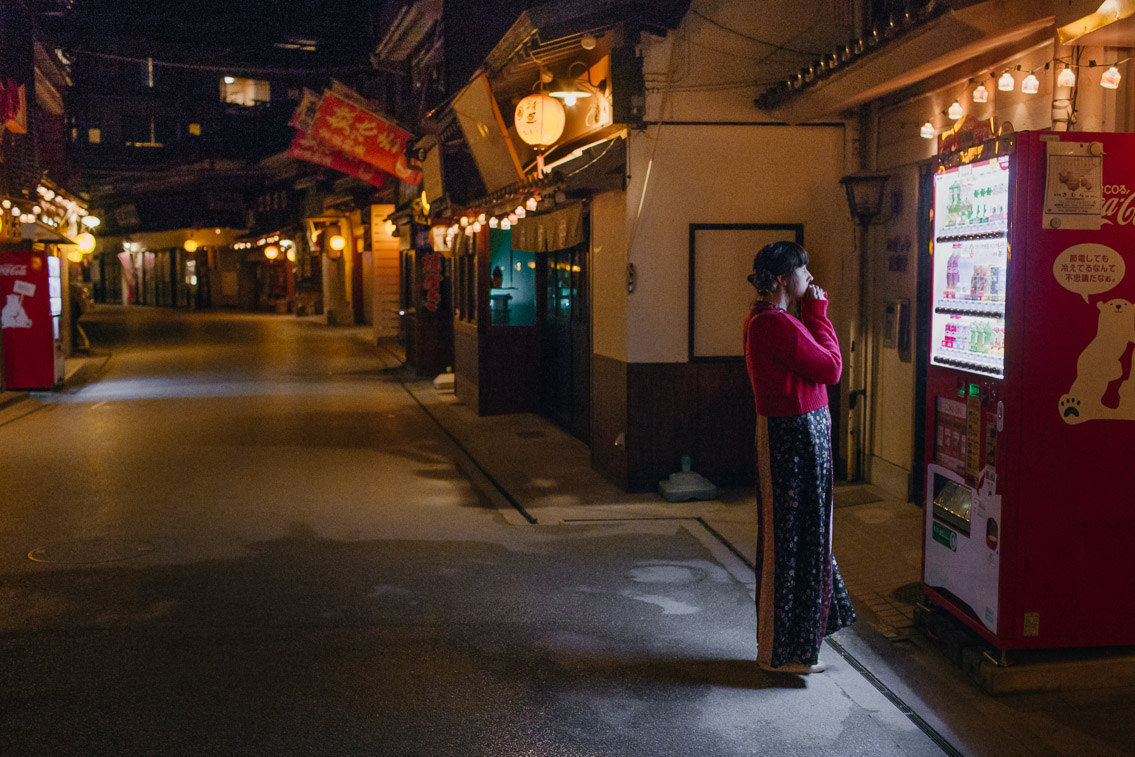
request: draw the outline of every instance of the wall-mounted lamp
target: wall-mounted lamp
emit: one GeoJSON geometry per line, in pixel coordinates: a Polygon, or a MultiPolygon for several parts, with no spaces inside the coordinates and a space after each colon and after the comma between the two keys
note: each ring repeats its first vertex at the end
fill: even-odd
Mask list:
{"type": "Polygon", "coordinates": [[[587,64],[581,61],[575,61],[569,66],[566,77],[555,82],[549,94],[553,97],[563,100],[565,105],[570,106],[574,105],[578,99],[592,96],[590,92],[576,81],[577,77],[572,75],[572,71],[578,66],[583,67],[584,73],[588,71],[587,64]]]}
{"type": "Polygon", "coordinates": [[[876,173],[862,173],[842,177],[839,182],[845,187],[849,207],[851,214],[861,225],[866,226],[870,224],[872,219],[881,212],[884,189],[890,174],[876,173]]]}

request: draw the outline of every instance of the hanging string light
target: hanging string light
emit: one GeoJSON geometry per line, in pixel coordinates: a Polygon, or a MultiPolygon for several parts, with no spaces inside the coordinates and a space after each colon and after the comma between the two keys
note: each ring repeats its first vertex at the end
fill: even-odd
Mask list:
{"type": "Polygon", "coordinates": [[[1100,83],[1102,87],[1109,89],[1117,89],[1120,81],[1122,77],[1116,66],[1112,66],[1102,74],[1100,83]]]}
{"type": "Polygon", "coordinates": [[[972,97],[973,102],[978,103],[987,103],[989,98],[989,93],[984,84],[980,84],[973,90],[972,97]]]}
{"type": "Polygon", "coordinates": [[[1039,80],[1033,73],[1029,73],[1022,82],[1021,89],[1022,93],[1029,94],[1035,94],[1039,89],[1039,80]]]}
{"type": "Polygon", "coordinates": [[[952,105],[949,108],[947,112],[948,117],[952,120],[958,120],[962,118],[964,114],[962,107],[958,101],[954,101],[952,105]]]}
{"type": "Polygon", "coordinates": [[[1009,71],[1005,71],[1002,76],[998,80],[998,90],[1006,92],[1013,91],[1015,88],[1015,80],[1013,76],[1009,71]]]}
{"type": "Polygon", "coordinates": [[[920,132],[920,136],[925,139],[933,139],[935,136],[935,129],[933,125],[929,120],[922,125],[920,132]]]}
{"type": "Polygon", "coordinates": [[[1066,66],[1059,72],[1057,79],[1057,86],[1064,87],[1074,87],[1076,82],[1076,75],[1072,68],[1066,66]]]}

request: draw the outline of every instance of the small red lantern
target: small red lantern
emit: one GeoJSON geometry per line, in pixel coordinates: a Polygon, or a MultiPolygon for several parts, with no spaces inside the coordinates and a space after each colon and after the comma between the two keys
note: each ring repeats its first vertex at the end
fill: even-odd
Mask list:
{"type": "Polygon", "coordinates": [[[520,100],[516,107],[514,121],[518,134],[525,143],[536,146],[551,146],[562,135],[566,118],[564,108],[560,101],[544,93],[535,93],[520,100]]]}

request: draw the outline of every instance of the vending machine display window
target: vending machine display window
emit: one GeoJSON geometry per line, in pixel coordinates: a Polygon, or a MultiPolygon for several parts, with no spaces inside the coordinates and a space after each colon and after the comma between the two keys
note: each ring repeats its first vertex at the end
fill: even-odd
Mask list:
{"type": "Polygon", "coordinates": [[[931,359],[934,364],[963,369],[988,376],[1003,377],[1005,350],[1005,304],[1008,281],[1008,247],[1007,243],[1010,163],[1007,155],[946,170],[935,176],[935,201],[933,267],[933,302],[931,359]]]}

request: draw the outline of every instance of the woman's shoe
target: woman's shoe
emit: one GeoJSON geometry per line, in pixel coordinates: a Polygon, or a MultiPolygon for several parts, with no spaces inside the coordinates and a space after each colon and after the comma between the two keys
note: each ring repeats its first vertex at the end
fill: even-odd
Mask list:
{"type": "Polygon", "coordinates": [[[784,673],[805,675],[823,672],[827,667],[822,661],[818,661],[816,665],[795,665],[793,664],[776,667],[767,666],[759,662],[757,663],[761,669],[772,673],[784,673]]]}

